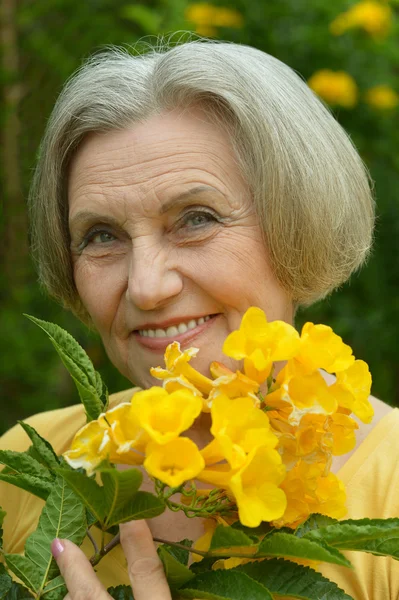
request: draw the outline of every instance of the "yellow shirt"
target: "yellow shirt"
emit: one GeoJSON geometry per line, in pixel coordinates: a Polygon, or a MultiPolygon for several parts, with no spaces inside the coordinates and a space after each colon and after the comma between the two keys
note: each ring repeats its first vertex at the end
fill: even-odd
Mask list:
{"type": "MultiPolygon", "coordinates": [[[[378,518],[399,517],[399,409],[395,409],[383,418],[375,427],[338,473],[347,490],[348,500],[348,518],[378,518]]],[[[318,568],[323,575],[334,581],[356,600],[399,600],[399,562],[392,559],[359,552],[346,552],[354,567],[354,571],[333,565],[323,565],[318,568]]],[[[0,506],[8,513],[4,523],[4,549],[10,553],[22,553],[26,538],[35,529],[44,501],[7,483],[0,482],[0,506]]],[[[51,442],[57,454],[61,454],[68,449],[76,431],[86,423],[82,405],[37,414],[27,420],[40,434],[51,442]]],[[[129,584],[122,551],[119,546],[102,560],[100,578],[106,587],[122,583],[129,584]]],[[[16,426],[0,438],[0,449],[23,451],[29,447],[30,441],[20,426],[16,426]]],[[[130,400],[133,390],[128,390],[111,396],[111,406],[130,400]]],[[[92,546],[86,539],[83,548],[87,555],[92,554],[92,546]]]]}

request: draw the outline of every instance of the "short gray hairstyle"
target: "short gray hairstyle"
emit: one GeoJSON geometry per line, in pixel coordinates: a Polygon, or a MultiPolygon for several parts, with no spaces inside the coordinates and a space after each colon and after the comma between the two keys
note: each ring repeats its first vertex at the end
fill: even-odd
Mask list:
{"type": "Polygon", "coordinates": [[[273,271],[296,305],[308,305],[326,295],[345,281],[365,260],[371,247],[374,218],[374,205],[368,173],[349,137],[324,105],[292,69],[275,58],[255,48],[231,43],[202,40],[193,40],[173,47],[166,44],[153,45],[147,53],[135,55],[127,49],[112,47],[89,58],[65,85],[52,112],[41,146],[30,195],[32,247],[37,262],[40,280],[50,294],[84,320],[89,320],[75,287],[69,245],[67,190],[69,164],[79,144],[88,133],[122,129],[164,111],[200,103],[206,105],[209,114],[229,131],[239,164],[250,187],[273,271]]]}

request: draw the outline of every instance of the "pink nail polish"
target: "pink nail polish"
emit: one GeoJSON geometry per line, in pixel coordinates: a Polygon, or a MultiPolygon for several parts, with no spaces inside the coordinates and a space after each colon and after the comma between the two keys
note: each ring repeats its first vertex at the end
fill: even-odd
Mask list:
{"type": "Polygon", "coordinates": [[[60,539],[57,538],[52,541],[51,547],[51,551],[53,556],[56,560],[63,551],[64,551],[65,547],[63,543],[60,539]]]}

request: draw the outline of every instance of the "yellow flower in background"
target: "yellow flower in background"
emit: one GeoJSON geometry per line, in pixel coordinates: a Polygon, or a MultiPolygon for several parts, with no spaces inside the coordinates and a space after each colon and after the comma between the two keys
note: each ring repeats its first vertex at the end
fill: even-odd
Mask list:
{"type": "Polygon", "coordinates": [[[273,525],[279,527],[286,526],[295,527],[307,519],[311,513],[319,513],[339,519],[346,515],[346,494],[343,484],[334,474],[326,472],[326,466],[322,464],[309,464],[301,460],[294,468],[289,471],[281,486],[287,496],[287,506],[283,516],[274,521],[273,525]]]}
{"type": "Polygon", "coordinates": [[[102,462],[108,458],[112,450],[117,450],[111,439],[109,426],[101,415],[98,420],[90,422],[79,430],[76,434],[69,450],[62,455],[71,467],[75,469],[82,468],[86,470],[88,475],[91,475],[96,467],[102,462]]]}
{"type": "Polygon", "coordinates": [[[315,503],[310,505],[311,511],[313,513],[318,513],[326,515],[336,519],[341,519],[347,514],[346,501],[346,492],[342,482],[334,473],[328,473],[328,476],[321,476],[318,480],[318,484],[315,493],[316,499],[315,503]]]}
{"type": "Polygon", "coordinates": [[[318,369],[323,369],[330,373],[336,373],[346,369],[354,363],[355,359],[352,353],[352,349],[342,341],[341,337],[334,333],[330,326],[322,325],[318,325],[308,322],[303,326],[301,334],[299,351],[294,358],[301,363],[310,374],[318,369]]]}
{"type": "Polygon", "coordinates": [[[343,71],[334,71],[327,69],[322,69],[313,74],[308,81],[309,87],[325,101],[332,105],[338,105],[347,108],[352,108],[356,105],[358,96],[358,89],[355,80],[347,73],[343,71]]]}
{"type": "Polygon", "coordinates": [[[168,385],[168,380],[177,378],[182,376],[202,394],[209,394],[212,388],[212,380],[204,376],[188,364],[190,360],[196,356],[198,352],[198,348],[190,348],[182,352],[178,342],[174,342],[167,347],[165,354],[165,369],[161,367],[150,368],[151,375],[156,378],[164,381],[164,386],[168,385]]]}
{"type": "Polygon", "coordinates": [[[371,106],[378,109],[383,110],[388,110],[396,108],[399,104],[399,96],[397,92],[390,87],[386,85],[380,85],[369,89],[365,95],[365,101],[371,106]]]}
{"type": "Polygon", "coordinates": [[[386,36],[389,32],[391,27],[393,16],[393,12],[391,8],[388,4],[372,0],[364,0],[355,4],[346,11],[338,15],[330,25],[330,31],[335,35],[341,35],[348,30],[358,28],[362,29],[375,38],[380,38],[386,36]]]}
{"type": "Polygon", "coordinates": [[[299,336],[297,331],[290,325],[282,321],[276,321],[268,322],[264,313],[260,308],[252,307],[247,310],[242,319],[239,330],[232,332],[226,339],[223,346],[223,352],[228,356],[237,360],[244,359],[244,367],[245,375],[255,381],[262,383],[268,378],[274,361],[286,360],[293,357],[297,353],[299,346],[299,336]]]}
{"type": "Polygon", "coordinates": [[[336,382],[330,387],[331,391],[337,399],[339,406],[349,410],[365,423],[370,423],[374,415],[374,411],[369,399],[371,388],[372,380],[367,363],[361,360],[356,360],[349,368],[344,371],[337,374],[336,382]]]}
{"type": "Polygon", "coordinates": [[[185,16],[185,20],[192,22],[195,26],[196,33],[208,37],[216,37],[218,32],[217,27],[242,28],[244,24],[244,20],[242,15],[237,10],[225,7],[217,7],[207,3],[197,3],[191,5],[186,9],[185,16]]]}
{"type": "Polygon", "coordinates": [[[203,469],[205,465],[204,461],[195,443],[188,438],[182,437],[171,440],[165,444],[160,445],[154,442],[150,443],[147,447],[147,457],[144,463],[145,468],[149,474],[171,487],[177,487],[187,481],[196,477],[203,469]]]}
{"type": "Polygon", "coordinates": [[[285,511],[287,502],[284,491],[279,487],[285,476],[285,468],[277,451],[264,446],[253,449],[243,466],[231,477],[229,487],[235,498],[238,508],[240,522],[247,527],[258,527],[262,521],[268,522],[281,518],[285,511]]]}
{"type": "Polygon", "coordinates": [[[338,412],[327,417],[329,431],[331,432],[332,438],[332,454],[336,456],[345,454],[353,450],[356,444],[356,437],[355,433],[359,426],[352,418],[344,414],[338,412]]]}
{"type": "Polygon", "coordinates": [[[193,423],[196,417],[201,413],[202,407],[202,401],[200,397],[196,396],[188,390],[180,390],[169,394],[165,389],[155,386],[147,390],[137,392],[132,399],[132,410],[141,427],[146,431],[150,438],[159,444],[164,444],[178,437],[181,433],[189,428],[193,423]]]}

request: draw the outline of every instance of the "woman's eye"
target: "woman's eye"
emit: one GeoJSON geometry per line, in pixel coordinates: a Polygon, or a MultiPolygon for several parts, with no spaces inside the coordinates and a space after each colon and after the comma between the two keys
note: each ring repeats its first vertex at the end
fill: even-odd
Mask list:
{"type": "Polygon", "coordinates": [[[194,212],[191,212],[185,215],[182,220],[185,227],[189,227],[198,228],[213,222],[217,221],[216,217],[211,213],[203,211],[198,211],[194,212]]]}
{"type": "Polygon", "coordinates": [[[105,230],[99,229],[93,229],[88,231],[81,243],[79,247],[81,251],[88,246],[95,245],[93,246],[98,246],[115,241],[115,236],[109,232],[105,230]]]}
{"type": "Polygon", "coordinates": [[[88,241],[95,244],[99,244],[109,242],[114,240],[115,238],[113,235],[105,231],[100,231],[102,232],[97,232],[92,234],[89,239],[88,241]]]}

